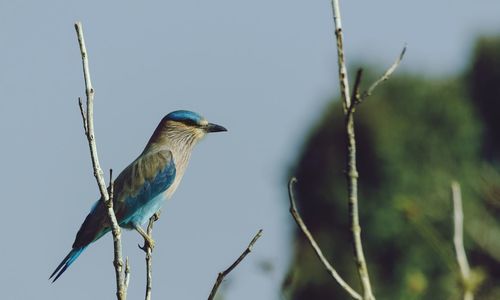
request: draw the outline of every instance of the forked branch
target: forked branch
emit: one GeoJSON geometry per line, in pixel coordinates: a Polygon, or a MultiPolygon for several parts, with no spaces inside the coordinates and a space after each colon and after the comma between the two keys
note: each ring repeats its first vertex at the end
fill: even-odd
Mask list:
{"type": "Polygon", "coordinates": [[[351,226],[353,250],[360,279],[362,288],[363,300],[374,300],[375,298],[373,294],[367,266],[362,245],[361,232],[361,227],[359,221],[358,196],[358,174],[356,162],[356,146],[354,122],[354,113],[357,105],[363,101],[366,97],[370,96],[378,85],[389,78],[398,66],[402,59],[406,50],[406,45],[399,57],[391,67],[363,93],[359,93],[362,75],[362,70],[358,71],[353,89],[353,95],[349,94],[349,83],[344,50],[343,45],[343,36],[339,0],[331,0],[332,11],[334,20],[338,62],[339,82],[341,95],[345,117],[347,145],[347,165],[346,170],[349,210],[349,214],[351,226]]]}
{"type": "MultiPolygon", "coordinates": [[[[364,300],[374,300],[374,299],[363,250],[361,240],[361,228],[359,222],[357,190],[357,181],[358,175],[356,167],[356,154],[354,130],[354,112],[356,103],[351,101],[351,96],[349,92],[349,84],[343,46],[343,40],[339,0],[332,0],[331,2],[334,21],[337,46],[339,77],[340,88],[344,112],[346,116],[347,144],[347,170],[346,174],[348,185],[348,193],[349,213],[351,226],[354,254],[362,288],[364,300]]],[[[358,71],[358,87],[361,79],[361,73],[358,71]]],[[[355,95],[357,94],[357,87],[354,87],[355,95]]]]}

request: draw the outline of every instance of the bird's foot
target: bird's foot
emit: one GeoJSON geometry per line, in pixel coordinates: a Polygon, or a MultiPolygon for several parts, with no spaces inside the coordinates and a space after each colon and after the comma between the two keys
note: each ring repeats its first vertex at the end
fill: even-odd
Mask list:
{"type": "Polygon", "coordinates": [[[159,220],[161,214],[161,210],[159,210],[153,215],[154,219],[155,222],[159,220]]]}
{"type": "Polygon", "coordinates": [[[151,249],[151,252],[154,249],[155,245],[155,241],[150,237],[146,238],[146,236],[144,240],[144,244],[143,246],[139,245],[137,246],[141,249],[146,252],[149,250],[147,249],[151,249]]]}

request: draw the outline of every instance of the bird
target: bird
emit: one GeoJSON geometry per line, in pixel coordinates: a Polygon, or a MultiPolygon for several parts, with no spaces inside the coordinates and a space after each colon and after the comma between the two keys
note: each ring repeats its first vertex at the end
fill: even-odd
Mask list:
{"type": "MultiPolygon", "coordinates": [[[[120,227],[131,230],[136,230],[150,247],[154,247],[154,242],[141,226],[159,211],[165,200],[170,198],[177,188],[185,172],[194,146],[208,133],[228,131],[225,127],[209,122],[199,114],[188,110],[178,110],[169,113],[163,117],[140,155],[121,172],[114,182],[114,191],[113,206],[117,221],[120,227]]],[[[95,202],[76,235],[71,251],[67,255],[57,267],[50,277],[55,282],[80,255],[91,244],[99,239],[111,230],[106,207],[102,198],[95,202]]]]}

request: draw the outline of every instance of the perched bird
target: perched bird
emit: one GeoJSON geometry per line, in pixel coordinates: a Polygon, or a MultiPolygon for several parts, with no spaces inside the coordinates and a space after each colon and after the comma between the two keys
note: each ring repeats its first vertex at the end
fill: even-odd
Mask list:
{"type": "MultiPolygon", "coordinates": [[[[148,243],[151,247],[155,244],[140,226],[147,221],[159,210],[164,201],[172,196],[179,184],[186,169],[193,147],[206,133],[227,131],[224,127],[209,122],[197,113],[184,110],[178,110],[170,113],[163,118],[152,135],[142,153],[127,167],[117,177],[114,184],[114,211],[120,227],[136,230],[148,243]]],[[[80,228],[77,234],[71,250],[51,275],[49,279],[54,277],[53,282],[57,280],[88,246],[111,230],[105,205],[100,198],[93,206],[80,228]]]]}

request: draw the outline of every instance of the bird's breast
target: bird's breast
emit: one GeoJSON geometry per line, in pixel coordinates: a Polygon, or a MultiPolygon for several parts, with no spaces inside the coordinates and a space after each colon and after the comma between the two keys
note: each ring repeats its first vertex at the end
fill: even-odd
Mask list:
{"type": "Polygon", "coordinates": [[[187,151],[183,153],[180,153],[176,151],[173,151],[173,157],[176,168],[176,175],[171,185],[167,188],[163,194],[166,199],[167,199],[171,198],[174,193],[179,185],[181,181],[189,161],[190,155],[190,151],[187,151]]]}
{"type": "Polygon", "coordinates": [[[183,174],[178,174],[169,188],[168,188],[163,192],[163,196],[167,199],[170,199],[171,197],[174,193],[180,183],[182,175],[183,174]]]}

